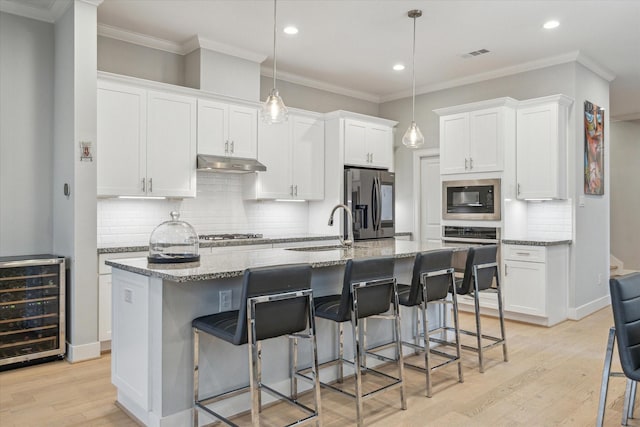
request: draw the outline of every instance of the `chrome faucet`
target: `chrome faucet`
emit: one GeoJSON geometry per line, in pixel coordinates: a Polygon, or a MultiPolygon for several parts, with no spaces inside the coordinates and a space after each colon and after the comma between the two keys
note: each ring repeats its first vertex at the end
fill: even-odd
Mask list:
{"type": "Polygon", "coordinates": [[[339,208],[343,208],[346,212],[348,217],[348,221],[347,228],[348,232],[347,236],[347,240],[344,240],[341,233],[339,237],[340,242],[343,246],[347,247],[351,247],[354,239],[353,234],[353,217],[351,209],[347,206],[343,204],[337,204],[332,210],[328,222],[328,226],[333,226],[333,219],[335,211],[339,208]]]}

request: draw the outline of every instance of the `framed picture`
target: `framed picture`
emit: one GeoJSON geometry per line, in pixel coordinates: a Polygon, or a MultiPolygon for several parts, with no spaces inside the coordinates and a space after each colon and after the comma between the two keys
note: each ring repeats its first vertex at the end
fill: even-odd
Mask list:
{"type": "Polygon", "coordinates": [[[604,195],[604,110],[591,102],[585,100],[584,105],[584,127],[585,131],[584,162],[584,193],[587,195],[604,195]]]}

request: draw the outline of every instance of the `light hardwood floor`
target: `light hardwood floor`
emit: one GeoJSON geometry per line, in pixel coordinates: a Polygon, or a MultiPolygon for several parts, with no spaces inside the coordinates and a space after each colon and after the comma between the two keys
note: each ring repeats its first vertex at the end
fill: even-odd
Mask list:
{"type": "MultiPolygon", "coordinates": [[[[578,322],[567,321],[552,328],[538,327],[512,322],[506,324],[510,361],[502,363],[502,352],[499,347],[486,353],[485,374],[478,373],[476,353],[464,352],[464,385],[455,382],[456,369],[452,367],[434,372],[434,395],[431,399],[424,397],[424,374],[406,369],[408,411],[400,410],[398,391],[391,391],[365,402],[365,424],[371,426],[592,426],[595,422],[607,335],[612,319],[610,308],[605,308],[578,322]]],[[[110,357],[107,353],[101,359],[74,364],[60,361],[0,373],[0,426],[136,426],[115,404],[115,389],[110,382],[110,357]]],[[[354,425],[355,409],[352,401],[327,390],[322,390],[324,425],[332,427],[354,425]]],[[[620,424],[624,386],[624,378],[611,378],[605,424],[611,426],[620,424]]],[[[461,314],[463,327],[471,328],[475,322],[470,314],[461,314]]],[[[496,331],[496,320],[485,318],[485,332],[496,331]]],[[[276,405],[267,411],[278,414],[288,410],[276,405]]],[[[620,370],[616,354],[612,370],[620,370]]],[[[640,420],[631,420],[630,425],[640,426],[640,420]]],[[[269,418],[277,422],[278,415],[269,418]]]]}

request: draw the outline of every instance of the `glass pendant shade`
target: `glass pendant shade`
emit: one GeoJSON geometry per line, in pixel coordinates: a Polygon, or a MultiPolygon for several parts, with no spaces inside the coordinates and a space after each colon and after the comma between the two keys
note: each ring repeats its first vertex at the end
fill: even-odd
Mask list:
{"type": "Polygon", "coordinates": [[[261,114],[263,121],[270,124],[275,124],[287,121],[288,117],[288,110],[279,94],[277,89],[273,88],[267,99],[262,107],[261,114]]]}
{"type": "Polygon", "coordinates": [[[415,121],[412,121],[410,126],[405,133],[402,139],[402,144],[409,148],[418,148],[424,144],[424,138],[420,130],[415,121]]]}

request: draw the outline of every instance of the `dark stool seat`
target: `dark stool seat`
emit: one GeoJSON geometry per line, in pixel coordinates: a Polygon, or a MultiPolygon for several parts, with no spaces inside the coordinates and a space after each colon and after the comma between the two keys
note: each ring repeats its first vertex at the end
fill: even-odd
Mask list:
{"type": "MultiPolygon", "coordinates": [[[[320,365],[320,368],[338,365],[338,383],[343,382],[343,364],[354,366],[355,393],[351,393],[328,383],[321,382],[322,386],[354,398],[356,402],[357,426],[363,426],[363,401],[383,391],[400,388],[401,408],[406,409],[403,363],[400,343],[401,337],[399,309],[396,284],[394,276],[394,261],[392,257],[355,260],[348,260],[346,264],[341,294],[319,297],[314,300],[316,316],[336,323],[338,327],[338,357],[320,365]],[[366,367],[366,332],[361,325],[369,317],[393,320],[396,350],[399,355],[397,377],[366,367]],[[347,321],[352,327],[354,350],[353,362],[344,358],[343,325],[347,321]],[[384,379],[388,383],[364,394],[362,384],[363,370],[384,379]],[[391,307],[392,314],[386,314],[391,307]]],[[[308,370],[301,370],[302,374],[308,370]]]]}
{"type": "MultiPolygon", "coordinates": [[[[455,292],[455,277],[452,265],[453,249],[445,249],[420,253],[415,256],[411,285],[398,284],[398,296],[400,305],[413,308],[414,318],[414,342],[402,341],[402,345],[411,348],[415,351],[424,353],[425,367],[409,363],[405,358],[405,366],[425,372],[426,376],[426,397],[432,397],[431,372],[439,368],[455,363],[458,368],[458,381],[463,383],[463,378],[461,361],[457,301],[454,295],[451,301],[447,300],[450,288],[455,292]],[[436,338],[431,338],[435,334],[446,334],[446,322],[440,327],[429,329],[427,307],[428,303],[437,303],[443,306],[452,305],[454,323],[456,354],[450,354],[438,349],[432,349],[429,342],[441,342],[436,338]],[[445,361],[436,365],[431,364],[430,354],[435,354],[445,359],[445,361]],[[422,333],[418,330],[421,323],[422,333]]],[[[388,348],[387,344],[368,351],[375,352],[388,348]]],[[[442,314],[443,320],[447,315],[443,309],[442,314]]]]}
{"type": "Polygon", "coordinates": [[[192,321],[194,344],[194,426],[198,427],[198,410],[202,410],[228,425],[236,425],[227,418],[207,406],[243,392],[249,391],[251,395],[251,413],[252,425],[259,426],[261,407],[261,392],[265,391],[294,405],[305,412],[308,416],[294,421],[296,425],[312,422],[319,423],[320,417],[320,398],[313,298],[310,287],[311,277],[311,267],[307,264],[248,269],[244,272],[241,299],[239,310],[229,311],[198,317],[192,321]],[[282,336],[287,336],[292,339],[304,338],[310,342],[312,359],[311,366],[312,377],[304,376],[313,384],[315,410],[297,402],[297,397],[287,397],[263,383],[261,379],[261,341],[282,336]],[[204,398],[199,398],[199,347],[200,333],[206,333],[236,346],[248,344],[249,358],[249,385],[244,387],[204,398]]]}

